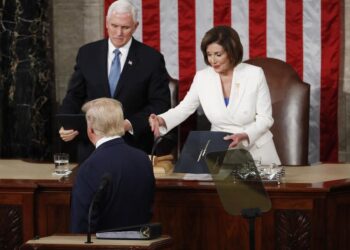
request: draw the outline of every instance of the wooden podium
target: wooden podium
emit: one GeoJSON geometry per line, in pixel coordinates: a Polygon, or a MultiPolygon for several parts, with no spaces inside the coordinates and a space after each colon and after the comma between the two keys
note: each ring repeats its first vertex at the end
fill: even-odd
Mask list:
{"type": "Polygon", "coordinates": [[[20,247],[20,250],[71,250],[94,249],[123,250],[127,249],[130,250],[168,250],[172,249],[173,241],[169,236],[162,236],[159,238],[151,240],[114,240],[98,239],[94,236],[92,236],[92,243],[88,244],[84,242],[86,242],[86,235],[74,235],[69,234],[65,235],[56,235],[30,240],[20,247]]]}

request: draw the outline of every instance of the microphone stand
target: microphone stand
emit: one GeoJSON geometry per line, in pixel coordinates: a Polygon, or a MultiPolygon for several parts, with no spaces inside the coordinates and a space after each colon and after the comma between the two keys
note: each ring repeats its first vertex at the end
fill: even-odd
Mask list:
{"type": "Polygon", "coordinates": [[[94,196],[94,197],[91,203],[90,204],[88,215],[88,226],[87,235],[87,239],[85,243],[89,244],[94,243],[91,240],[91,216],[93,208],[95,204],[96,196],[97,198],[97,192],[94,196]]]}
{"type": "Polygon", "coordinates": [[[250,250],[254,250],[255,248],[255,221],[256,217],[261,215],[261,210],[258,208],[244,208],[246,209],[242,209],[242,216],[246,219],[248,220],[249,226],[249,234],[250,250]]]}
{"type": "Polygon", "coordinates": [[[112,178],[111,174],[107,173],[105,173],[97,190],[91,202],[89,207],[88,218],[87,238],[87,239],[85,243],[88,244],[94,243],[91,240],[91,221],[92,213],[94,209],[95,205],[99,203],[101,199],[101,197],[104,192],[104,191],[108,185],[109,185],[112,180],[112,178]]]}

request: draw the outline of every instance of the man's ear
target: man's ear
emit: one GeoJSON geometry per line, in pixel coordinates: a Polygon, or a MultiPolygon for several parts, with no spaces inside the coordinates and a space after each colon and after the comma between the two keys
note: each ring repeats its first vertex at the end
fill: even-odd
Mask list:
{"type": "Polygon", "coordinates": [[[93,128],[92,128],[88,126],[87,129],[87,134],[90,141],[95,145],[97,140],[96,138],[97,138],[93,128]]]}
{"type": "Polygon", "coordinates": [[[88,134],[95,134],[94,131],[94,129],[90,127],[88,127],[87,130],[88,134]]]}

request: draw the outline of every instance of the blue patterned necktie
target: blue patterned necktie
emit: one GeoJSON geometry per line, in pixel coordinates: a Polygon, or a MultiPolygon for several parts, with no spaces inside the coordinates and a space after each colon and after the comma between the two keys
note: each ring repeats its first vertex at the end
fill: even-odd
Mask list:
{"type": "Polygon", "coordinates": [[[121,69],[120,62],[120,57],[119,59],[120,51],[117,49],[115,49],[113,53],[115,54],[114,58],[112,62],[109,77],[109,81],[111,97],[113,97],[115,92],[116,88],[120,75],[120,67],[121,69]]]}

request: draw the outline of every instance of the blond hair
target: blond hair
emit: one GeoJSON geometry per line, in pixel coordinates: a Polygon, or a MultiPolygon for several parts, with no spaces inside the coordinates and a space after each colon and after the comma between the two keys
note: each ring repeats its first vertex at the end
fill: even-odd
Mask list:
{"type": "Polygon", "coordinates": [[[114,99],[108,98],[99,98],[88,102],[83,105],[82,111],[86,113],[86,119],[88,127],[93,129],[96,135],[106,137],[117,136],[123,136],[125,132],[124,129],[124,117],[122,109],[122,104],[118,101],[114,99]]]}

